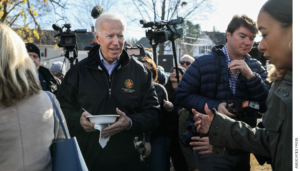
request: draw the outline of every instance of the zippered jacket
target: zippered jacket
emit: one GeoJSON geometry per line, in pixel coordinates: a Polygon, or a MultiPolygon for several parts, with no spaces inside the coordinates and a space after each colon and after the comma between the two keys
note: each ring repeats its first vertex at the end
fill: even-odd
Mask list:
{"type": "Polygon", "coordinates": [[[84,158],[89,170],[100,170],[104,165],[124,164],[136,159],[139,160],[138,144],[134,144],[135,137],[141,137],[145,133],[155,130],[159,126],[162,115],[153,83],[151,73],[143,64],[128,56],[127,52],[123,50],[118,64],[110,76],[100,60],[99,53],[100,46],[98,45],[90,49],[89,56],[78,63],[68,71],[58,92],[57,97],[60,103],[68,125],[71,136],[76,136],[84,158]],[[80,118],[83,112],[82,109],[83,108],[93,115],[116,114],[116,108],[118,108],[126,114],[132,121],[132,126],[129,130],[125,130],[115,135],[111,136],[104,150],[99,143],[99,131],[87,133],[80,124],[80,118]]]}
{"type": "Polygon", "coordinates": [[[263,114],[263,124],[265,128],[251,128],[246,124],[242,122],[237,122],[226,116],[212,110],[215,115],[209,130],[209,141],[212,146],[213,144],[213,152],[218,156],[222,155],[224,147],[226,148],[243,149],[254,154],[272,158],[272,167],[273,171],[289,171],[293,170],[293,117],[293,75],[292,71],[287,71],[282,80],[278,80],[273,83],[268,97],[266,103],[268,108],[266,113],[263,114]]]}
{"type": "MultiPolygon", "coordinates": [[[[185,73],[176,90],[178,102],[185,108],[189,110],[193,108],[199,112],[204,114],[204,107],[207,102],[209,108],[213,108],[218,109],[219,103],[226,102],[229,104],[233,103],[234,104],[233,108],[241,107],[243,102],[246,100],[258,102],[260,106],[260,112],[265,112],[266,110],[265,104],[271,84],[266,80],[267,76],[267,72],[256,59],[251,58],[248,54],[245,57],[245,61],[249,67],[256,76],[253,80],[248,80],[241,74],[239,74],[236,86],[236,91],[235,96],[232,92],[229,85],[229,78],[228,67],[225,54],[221,51],[223,45],[213,47],[213,48],[211,53],[200,57],[195,60],[185,73]]],[[[241,120],[249,124],[250,126],[255,127],[257,120],[257,112],[248,113],[248,116],[243,117],[241,120]]]]}
{"type": "Polygon", "coordinates": [[[40,66],[38,72],[39,72],[39,76],[40,84],[41,84],[42,88],[44,91],[48,91],[56,95],[58,90],[61,83],[61,81],[59,79],[52,75],[52,74],[49,69],[46,68],[42,66],[40,66]],[[45,85],[46,85],[44,88],[42,85],[44,84],[40,82],[42,81],[45,81],[45,85]],[[44,77],[44,80],[41,80],[41,76],[40,78],[41,75],[43,79],[44,77]]]}

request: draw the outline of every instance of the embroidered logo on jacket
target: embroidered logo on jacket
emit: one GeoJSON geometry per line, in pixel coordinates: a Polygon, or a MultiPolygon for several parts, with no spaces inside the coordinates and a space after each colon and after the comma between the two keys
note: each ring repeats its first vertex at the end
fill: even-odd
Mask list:
{"type": "Polygon", "coordinates": [[[124,92],[134,93],[132,92],[136,91],[131,89],[134,85],[133,81],[129,79],[127,79],[127,81],[126,79],[124,83],[126,88],[121,88],[125,91],[124,92]]]}

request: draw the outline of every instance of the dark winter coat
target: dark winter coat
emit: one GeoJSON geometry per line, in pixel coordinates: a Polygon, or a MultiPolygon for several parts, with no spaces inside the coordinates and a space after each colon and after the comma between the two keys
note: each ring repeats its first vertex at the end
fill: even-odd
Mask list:
{"type": "Polygon", "coordinates": [[[46,68],[42,66],[40,66],[38,71],[39,73],[39,78],[41,86],[44,91],[49,91],[54,94],[56,95],[58,90],[61,83],[61,81],[57,78],[52,75],[49,69],[46,68]]]}
{"type": "Polygon", "coordinates": [[[236,122],[230,118],[222,114],[215,112],[215,116],[210,127],[209,134],[209,138],[210,142],[213,146],[213,152],[218,155],[222,155],[224,147],[231,148],[242,149],[255,154],[258,155],[272,158],[273,171],[288,171],[292,170],[293,157],[292,151],[293,137],[292,132],[293,134],[293,98],[292,71],[288,71],[282,80],[274,82],[270,91],[266,104],[268,109],[266,113],[263,114],[263,124],[265,128],[252,128],[248,125],[242,122],[236,122]]]}
{"type": "MultiPolygon", "coordinates": [[[[234,104],[234,108],[242,106],[242,102],[246,100],[258,102],[260,106],[260,112],[264,112],[266,110],[265,105],[270,86],[269,82],[266,80],[267,72],[256,59],[252,59],[249,55],[245,55],[245,61],[249,67],[254,73],[256,77],[252,80],[248,81],[242,74],[239,74],[236,86],[236,92],[234,96],[229,86],[229,73],[225,54],[221,50],[223,46],[215,46],[210,54],[199,57],[195,60],[185,73],[176,90],[177,100],[182,106],[188,110],[195,109],[199,112],[204,113],[204,105],[207,103],[210,108],[218,109],[219,104],[223,102],[232,103],[234,104]]],[[[256,126],[257,112],[248,113],[248,115],[240,120],[244,121],[253,127],[256,126]]]]}
{"type": "Polygon", "coordinates": [[[137,146],[134,142],[135,137],[141,137],[144,133],[152,131],[156,129],[160,123],[161,113],[150,71],[143,64],[132,58],[123,50],[118,64],[110,76],[100,60],[99,53],[99,45],[92,48],[87,58],[81,61],[68,71],[64,79],[57,96],[66,119],[71,136],[76,136],[84,158],[89,170],[98,170],[108,165],[113,166],[117,164],[121,165],[126,164],[130,161],[135,160],[139,160],[139,154],[137,146]],[[85,109],[93,115],[112,114],[116,114],[117,107],[127,115],[132,121],[132,126],[129,130],[125,130],[111,137],[104,149],[99,145],[99,131],[87,133],[80,124],[80,118],[82,114],[81,108],[85,109]]]}

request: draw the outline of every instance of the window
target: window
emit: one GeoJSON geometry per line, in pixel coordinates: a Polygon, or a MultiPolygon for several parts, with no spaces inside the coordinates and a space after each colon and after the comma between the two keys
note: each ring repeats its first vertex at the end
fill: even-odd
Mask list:
{"type": "Polygon", "coordinates": [[[212,48],[211,44],[210,46],[209,44],[206,49],[206,53],[210,53],[212,48]]]}
{"type": "Polygon", "coordinates": [[[201,53],[205,53],[205,48],[207,47],[203,46],[201,46],[200,45],[199,50],[200,55],[201,53]]]}

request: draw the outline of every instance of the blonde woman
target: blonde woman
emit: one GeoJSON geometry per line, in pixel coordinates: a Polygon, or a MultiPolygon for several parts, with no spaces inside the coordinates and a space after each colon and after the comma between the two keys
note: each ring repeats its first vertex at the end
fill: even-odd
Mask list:
{"type": "MultiPolygon", "coordinates": [[[[63,132],[61,127],[53,127],[59,124],[58,118],[53,116],[53,111],[52,104],[48,95],[41,90],[39,83],[35,66],[28,54],[23,41],[13,30],[4,24],[0,24],[0,110],[0,170],[10,171],[29,170],[31,171],[52,170],[50,150],[50,146],[54,138],[65,139],[63,132]]],[[[59,104],[54,95],[51,94],[58,108],[59,104]]],[[[61,116],[67,129],[65,120],[63,115],[61,116]]],[[[69,132],[66,130],[68,137],[69,132]]],[[[59,109],[61,113],[63,112],[59,109]]]]}

